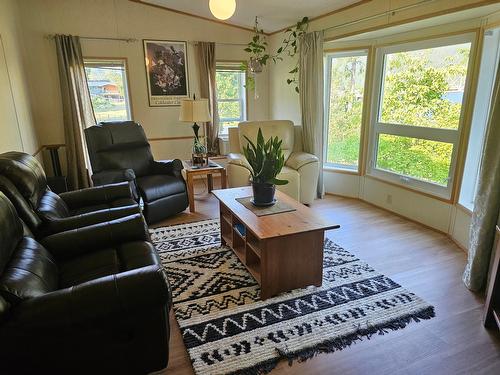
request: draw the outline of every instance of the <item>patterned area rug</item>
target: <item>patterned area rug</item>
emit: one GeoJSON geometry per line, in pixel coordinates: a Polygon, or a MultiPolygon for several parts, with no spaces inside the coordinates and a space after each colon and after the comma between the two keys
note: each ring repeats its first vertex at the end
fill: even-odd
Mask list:
{"type": "Polygon", "coordinates": [[[288,358],[290,365],[295,358],[300,361],[308,359],[319,353],[340,350],[365,337],[403,328],[410,322],[434,317],[434,308],[387,277],[379,273],[347,251],[327,239],[325,243],[323,287],[311,287],[292,291],[264,301],[260,300],[258,284],[229,248],[220,245],[219,220],[210,220],[189,224],[179,225],[151,230],[152,238],[165,266],[172,289],[175,316],[179,324],[185,345],[191,358],[196,374],[256,374],[268,372],[274,368],[279,360],[288,358]]]}

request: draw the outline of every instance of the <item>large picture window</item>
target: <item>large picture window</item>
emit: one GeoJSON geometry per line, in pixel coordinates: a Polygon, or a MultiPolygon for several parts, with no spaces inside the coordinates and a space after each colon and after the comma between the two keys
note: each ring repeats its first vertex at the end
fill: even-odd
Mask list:
{"type": "Polygon", "coordinates": [[[246,72],[242,69],[240,64],[224,63],[226,64],[217,64],[216,73],[216,83],[217,99],[219,119],[219,131],[221,135],[228,134],[228,127],[236,126],[241,122],[246,120],[246,101],[247,101],[245,84],[246,78],[246,72]]]}
{"type": "Polygon", "coordinates": [[[368,170],[369,174],[446,198],[450,198],[461,123],[468,71],[473,35],[462,35],[452,37],[436,39],[381,48],[377,50],[376,60],[372,120],[371,156],[368,170]]]}
{"type": "Polygon", "coordinates": [[[91,59],[85,59],[84,63],[87,78],[87,82],[91,98],[93,108],[97,122],[106,121],[110,121],[131,120],[130,100],[129,99],[126,60],[122,59],[111,60],[91,59]]]}
{"type": "Polygon", "coordinates": [[[360,144],[364,94],[367,60],[367,51],[351,51],[326,54],[326,71],[325,89],[327,132],[325,139],[325,166],[357,170],[360,156],[360,144]]]}

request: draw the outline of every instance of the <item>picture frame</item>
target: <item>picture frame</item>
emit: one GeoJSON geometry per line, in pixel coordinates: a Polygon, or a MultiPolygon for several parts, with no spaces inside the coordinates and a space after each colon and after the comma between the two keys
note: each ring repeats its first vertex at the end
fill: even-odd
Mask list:
{"type": "Polygon", "coordinates": [[[182,99],[189,98],[189,81],[187,51],[187,41],[158,40],[148,40],[144,39],[143,43],[146,68],[146,75],[149,107],[179,106],[182,99]]]}

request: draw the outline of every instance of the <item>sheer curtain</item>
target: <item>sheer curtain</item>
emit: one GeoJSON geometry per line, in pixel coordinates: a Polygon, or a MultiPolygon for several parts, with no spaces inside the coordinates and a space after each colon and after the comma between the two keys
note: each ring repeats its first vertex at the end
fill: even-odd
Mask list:
{"type": "Polygon", "coordinates": [[[318,198],[322,198],[324,195],[323,172],[322,168],[323,162],[324,115],[323,58],[323,31],[307,33],[300,42],[299,59],[299,88],[301,112],[303,132],[303,141],[304,151],[314,154],[319,158],[320,163],[320,167],[317,191],[318,198]]]}
{"type": "Polygon", "coordinates": [[[55,39],[59,72],[61,94],[63,109],[63,116],[66,147],[67,169],[67,176],[68,184],[70,189],[78,189],[90,186],[86,160],[88,160],[83,131],[86,127],[95,125],[96,121],[92,106],[89,92],[86,80],[84,65],[79,37],[67,35],[56,35],[55,39]]]}
{"type": "Polygon", "coordinates": [[[219,124],[217,103],[216,90],[216,67],[215,46],[215,42],[197,42],[196,51],[200,90],[200,98],[208,98],[212,121],[207,123],[206,130],[206,136],[208,152],[211,154],[218,155],[219,153],[218,137],[219,133],[219,124]]]}
{"type": "Polygon", "coordinates": [[[495,225],[500,222],[499,212],[500,208],[500,66],[498,66],[490,116],[485,141],[479,176],[478,190],[476,195],[470,230],[470,240],[467,265],[463,275],[463,280],[467,287],[474,291],[480,291],[485,287],[495,235],[495,225]]]}

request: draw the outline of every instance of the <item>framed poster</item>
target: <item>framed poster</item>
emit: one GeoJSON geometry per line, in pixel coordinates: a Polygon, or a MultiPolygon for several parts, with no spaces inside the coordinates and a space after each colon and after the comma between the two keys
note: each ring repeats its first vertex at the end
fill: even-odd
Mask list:
{"type": "Polygon", "coordinates": [[[151,107],[164,106],[179,106],[181,99],[189,97],[187,57],[187,43],[184,41],[173,41],[143,40],[146,66],[147,83],[149,104],[151,107]]]}

